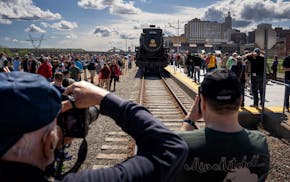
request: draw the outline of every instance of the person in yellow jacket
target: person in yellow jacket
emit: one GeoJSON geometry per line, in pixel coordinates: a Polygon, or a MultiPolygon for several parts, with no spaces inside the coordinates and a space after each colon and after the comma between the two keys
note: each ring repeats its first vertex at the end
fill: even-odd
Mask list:
{"type": "Polygon", "coordinates": [[[215,55],[213,54],[215,53],[209,53],[206,59],[207,68],[207,72],[209,72],[215,69],[216,69],[217,65],[216,67],[216,61],[217,63],[215,55]]]}

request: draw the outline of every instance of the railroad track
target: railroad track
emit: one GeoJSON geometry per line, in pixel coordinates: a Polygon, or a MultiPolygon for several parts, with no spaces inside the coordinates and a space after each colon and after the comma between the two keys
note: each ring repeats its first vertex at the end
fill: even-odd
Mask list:
{"type": "Polygon", "coordinates": [[[140,93],[140,99],[139,103],[143,105],[148,108],[148,109],[152,114],[163,122],[165,126],[174,131],[178,131],[181,126],[181,122],[180,121],[184,118],[186,114],[188,109],[181,106],[174,94],[172,94],[171,90],[167,88],[169,88],[162,79],[158,76],[147,76],[142,79],[142,87],[140,93]]]}
{"type": "MultiPolygon", "coordinates": [[[[173,131],[177,131],[181,129],[182,120],[189,111],[193,101],[193,99],[189,96],[171,79],[165,76],[156,76],[144,76],[140,79],[139,86],[140,90],[130,99],[144,106],[168,128],[173,131]]],[[[104,141],[99,152],[96,157],[98,159],[96,164],[93,167],[93,169],[108,167],[112,166],[119,162],[123,161],[135,153],[135,145],[134,140],[120,129],[118,127],[113,131],[109,131],[105,133],[104,141]]],[[[203,125],[199,123],[199,127],[203,127],[203,125]]]]}

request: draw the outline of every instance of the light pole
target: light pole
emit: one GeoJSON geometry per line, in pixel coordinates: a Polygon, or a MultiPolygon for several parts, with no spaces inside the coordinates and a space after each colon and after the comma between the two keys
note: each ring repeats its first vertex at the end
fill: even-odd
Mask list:
{"type": "Polygon", "coordinates": [[[177,42],[178,40],[177,44],[178,42],[177,49],[177,53],[179,53],[179,47],[180,41],[179,32],[180,26],[179,25],[179,21],[178,19],[178,23],[177,27],[172,25],[169,23],[168,24],[170,25],[168,26],[177,30],[177,37],[178,39],[177,42]]]}

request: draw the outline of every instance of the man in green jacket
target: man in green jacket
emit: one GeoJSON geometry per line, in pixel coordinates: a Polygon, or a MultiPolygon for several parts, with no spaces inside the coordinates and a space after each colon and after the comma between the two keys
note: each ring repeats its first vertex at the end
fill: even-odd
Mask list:
{"type": "Polygon", "coordinates": [[[183,167],[183,171],[179,175],[177,181],[187,182],[188,181],[265,181],[269,170],[269,155],[267,142],[265,136],[258,131],[244,129],[240,124],[238,120],[239,108],[242,100],[241,95],[240,83],[236,75],[232,72],[228,70],[215,70],[205,76],[204,80],[201,85],[200,92],[200,96],[196,96],[195,103],[200,103],[200,113],[198,104],[194,104],[191,110],[184,120],[182,127],[185,130],[193,130],[194,121],[198,121],[203,116],[206,126],[204,129],[183,132],[178,134],[187,142],[189,149],[189,153],[186,161],[183,167]]]}

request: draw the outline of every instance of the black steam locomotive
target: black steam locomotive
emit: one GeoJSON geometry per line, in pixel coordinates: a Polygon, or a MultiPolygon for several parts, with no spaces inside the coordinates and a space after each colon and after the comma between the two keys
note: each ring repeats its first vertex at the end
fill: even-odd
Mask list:
{"type": "Polygon", "coordinates": [[[158,71],[159,69],[164,67],[168,65],[167,56],[167,52],[163,45],[163,35],[162,29],[154,27],[156,26],[151,24],[149,28],[144,28],[142,33],[140,37],[140,46],[135,48],[136,56],[136,63],[138,67],[146,71],[158,71]]]}

